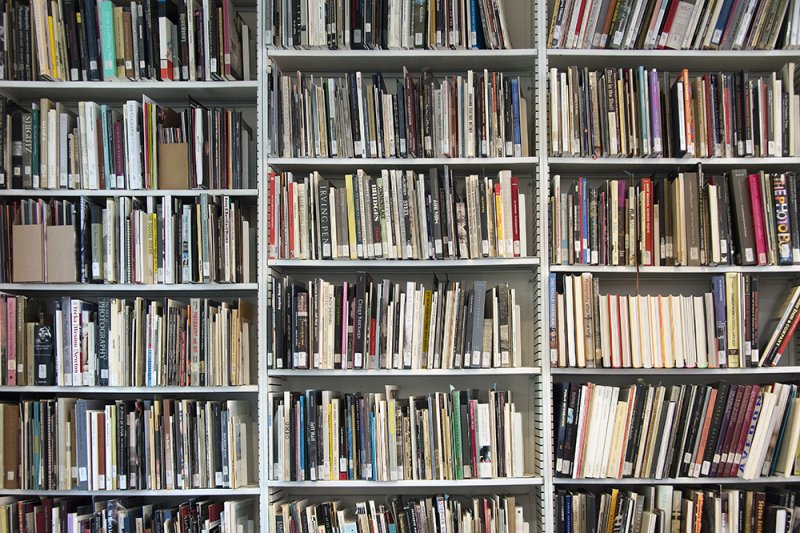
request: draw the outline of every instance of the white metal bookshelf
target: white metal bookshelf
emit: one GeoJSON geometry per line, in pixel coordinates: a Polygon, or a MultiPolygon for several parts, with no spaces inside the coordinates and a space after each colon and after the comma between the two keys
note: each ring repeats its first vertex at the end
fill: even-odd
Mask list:
{"type": "MultiPolygon", "coordinates": [[[[714,382],[724,380],[751,383],[779,380],[797,381],[800,377],[800,367],[791,364],[770,368],[716,369],[551,368],[548,362],[544,362],[542,372],[546,395],[544,402],[548,420],[544,455],[547,467],[544,473],[544,509],[542,530],[555,531],[555,512],[552,498],[556,489],[601,489],[605,487],[639,487],[657,485],[702,486],[757,488],[767,486],[780,487],[800,483],[800,476],[765,477],[749,480],[739,478],[577,479],[557,477],[553,474],[555,434],[552,424],[553,410],[551,390],[554,382],[597,381],[604,383],[627,384],[636,381],[679,383],[714,382]]],[[[537,72],[543,81],[552,67],[562,68],[574,65],[593,69],[643,66],[669,72],[683,70],[739,71],[744,69],[756,72],[778,70],[787,62],[800,60],[796,50],[773,50],[714,51],[702,50],[588,50],[550,49],[539,39],[537,72]]],[[[690,158],[593,158],[549,156],[549,123],[547,102],[542,99],[538,108],[540,134],[538,148],[542,193],[540,237],[545,245],[549,239],[549,213],[548,206],[550,175],[582,176],[588,179],[627,176],[624,170],[635,174],[656,173],[660,175],[674,169],[684,169],[701,163],[704,168],[723,170],[738,168],[763,169],[795,169],[800,167],[800,157],[690,158]]],[[[800,273],[799,266],[757,266],[639,267],[595,265],[550,265],[549,248],[546,244],[540,251],[542,281],[542,314],[547,324],[549,311],[547,278],[550,272],[564,274],[590,272],[603,278],[617,279],[616,286],[630,279],[631,290],[638,286],[655,287],[667,280],[674,279],[679,282],[688,278],[733,272],[760,274],[771,279],[794,278],[800,273]]],[[[537,2],[539,19],[537,29],[543,37],[547,31],[547,2],[537,2]]],[[[546,80],[539,83],[542,96],[546,95],[546,80]]]]}
{"type": "MultiPolygon", "coordinates": [[[[95,82],[51,81],[14,81],[0,80],[0,94],[25,104],[45,98],[71,105],[87,100],[103,103],[119,103],[130,99],[139,100],[146,94],[160,104],[188,107],[190,97],[208,106],[230,106],[240,109],[250,109],[257,117],[262,85],[261,74],[249,81],[117,81],[95,82]]],[[[260,354],[264,345],[265,310],[258,308],[257,341],[250,354],[253,365],[259,365],[256,384],[237,386],[156,386],[152,387],[90,386],[0,386],[0,400],[6,402],[27,399],[54,397],[113,399],[180,398],[250,400],[259,431],[263,430],[258,403],[261,391],[266,385],[266,375],[260,354]]],[[[261,303],[260,294],[262,261],[258,255],[252,283],[142,284],[22,283],[0,283],[0,292],[38,296],[58,294],[79,297],[104,294],[125,297],[142,294],[151,297],[184,297],[205,295],[215,297],[245,296],[261,303]]],[[[137,490],[48,490],[0,489],[0,496],[23,498],[38,497],[96,497],[100,498],[139,497],[152,502],[162,498],[177,502],[193,498],[237,499],[250,498],[258,505],[263,503],[266,491],[263,483],[267,476],[260,470],[264,462],[259,458],[266,448],[259,445],[250,459],[257,464],[258,482],[252,486],[229,488],[137,490]]],[[[260,216],[263,192],[258,179],[258,188],[245,189],[139,190],[86,190],[0,189],[0,198],[70,198],[161,197],[168,196],[189,198],[204,195],[224,195],[246,199],[260,216]]],[[[252,42],[258,66],[253,75],[263,72],[261,58],[257,52],[262,49],[261,36],[261,2],[245,0],[236,3],[246,11],[258,12],[258,29],[252,42]]],[[[257,155],[261,140],[261,123],[247,119],[256,135],[252,141],[257,155]]],[[[259,520],[266,508],[260,508],[259,516],[254,517],[262,531],[266,531],[266,520],[259,520]]],[[[263,230],[257,225],[257,246],[254,253],[261,254],[260,238],[263,230]]],[[[255,176],[259,176],[262,161],[257,157],[255,176]]],[[[263,439],[263,433],[259,433],[259,444],[263,439]]]]}
{"type": "MultiPolygon", "coordinates": [[[[271,500],[340,495],[368,498],[372,495],[411,494],[421,496],[442,493],[476,496],[494,494],[517,494],[533,531],[545,531],[541,520],[545,480],[547,468],[542,454],[547,433],[543,403],[536,400],[550,395],[544,391],[540,362],[541,314],[537,297],[524,296],[523,327],[531,330],[530,341],[524,341],[523,361],[529,366],[514,368],[410,370],[314,370],[268,369],[269,382],[277,389],[295,390],[322,383],[333,389],[358,387],[375,391],[385,383],[399,384],[399,396],[404,398],[403,387],[425,387],[429,390],[447,390],[448,385],[468,384],[486,389],[496,383],[499,390],[513,385],[515,404],[527,411],[525,431],[526,474],[531,477],[455,480],[351,481],[266,481],[271,500]]],[[[302,173],[315,170],[332,177],[364,169],[422,169],[449,166],[457,179],[469,172],[491,173],[508,168],[531,182],[535,206],[541,199],[540,161],[537,141],[541,136],[536,102],[541,99],[535,68],[539,57],[535,30],[536,8],[530,3],[530,18],[516,17],[514,22],[527,42],[516,43],[520,48],[509,50],[304,50],[267,49],[265,56],[284,72],[306,71],[335,74],[356,70],[364,72],[400,72],[403,66],[416,76],[426,66],[436,74],[486,69],[516,74],[530,81],[528,129],[531,156],[494,158],[289,158],[267,156],[266,163],[272,170],[302,173]]],[[[463,260],[268,260],[267,274],[287,273],[308,276],[351,275],[357,271],[367,271],[382,275],[415,278],[427,272],[446,273],[451,279],[462,275],[498,283],[511,278],[525,284],[531,295],[540,295],[541,242],[539,209],[533,208],[530,257],[463,260]]]]}

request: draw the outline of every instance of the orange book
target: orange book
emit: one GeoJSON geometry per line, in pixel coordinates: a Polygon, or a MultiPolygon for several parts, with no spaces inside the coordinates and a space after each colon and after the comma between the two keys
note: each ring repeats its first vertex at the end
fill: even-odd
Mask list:
{"type": "Polygon", "coordinates": [[[689,79],[689,74],[688,69],[683,69],[681,76],[683,81],[685,118],[685,124],[687,151],[687,156],[695,156],[695,141],[692,99],[692,88],[689,79]]]}
{"type": "Polygon", "coordinates": [[[710,395],[706,411],[704,418],[702,430],[696,452],[692,460],[691,468],[689,472],[690,477],[699,477],[701,467],[707,443],[710,426],[713,416],[713,412],[717,397],[718,391],[717,389],[712,389],[710,395]]]}

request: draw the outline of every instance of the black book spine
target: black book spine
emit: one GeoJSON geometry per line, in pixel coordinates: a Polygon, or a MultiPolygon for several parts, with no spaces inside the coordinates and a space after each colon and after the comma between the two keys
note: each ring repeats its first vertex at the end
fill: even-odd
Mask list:
{"type": "Polygon", "coordinates": [[[569,396],[569,403],[567,409],[567,423],[565,430],[563,457],[563,465],[561,474],[567,477],[571,476],[573,469],[573,461],[575,454],[575,442],[578,418],[580,414],[580,410],[581,390],[579,386],[570,387],[569,396]]]}
{"type": "Polygon", "coordinates": [[[317,469],[317,441],[318,437],[317,432],[317,421],[316,417],[317,409],[317,395],[315,390],[306,390],[306,412],[305,416],[306,420],[307,441],[307,445],[306,449],[307,455],[305,462],[307,471],[305,479],[312,480],[318,480],[317,469]]]}
{"type": "Polygon", "coordinates": [[[128,473],[129,464],[128,457],[129,448],[128,447],[128,423],[127,406],[124,401],[116,401],[117,415],[117,434],[118,438],[117,455],[118,487],[122,490],[127,489],[128,473]]]}
{"type": "Polygon", "coordinates": [[[39,386],[50,386],[55,385],[54,362],[54,348],[53,329],[51,324],[37,324],[34,329],[34,348],[35,384],[39,386]]]}
{"type": "Polygon", "coordinates": [[[701,429],[700,424],[704,410],[706,399],[710,393],[711,388],[707,386],[699,387],[691,414],[692,420],[683,447],[683,457],[678,458],[680,462],[679,476],[688,476],[693,451],[696,439],[699,438],[701,429]]]}
{"type": "Polygon", "coordinates": [[[189,56],[188,17],[193,15],[188,12],[188,3],[185,1],[178,1],[179,15],[178,14],[179,37],[179,47],[181,80],[189,81],[189,56]]]}
{"type": "Polygon", "coordinates": [[[77,50],[79,58],[79,76],[78,81],[87,81],[89,78],[89,67],[88,50],[87,31],[86,27],[87,21],[86,17],[83,12],[85,4],[82,2],[74,3],[77,40],[77,50]]]}
{"type": "Polygon", "coordinates": [[[644,414],[645,392],[648,390],[642,385],[634,385],[636,394],[631,411],[631,430],[628,436],[628,440],[625,446],[625,459],[623,473],[623,477],[626,475],[630,476],[633,475],[632,466],[636,461],[637,445],[639,441],[639,433],[641,429],[644,414]]]}
{"type": "Polygon", "coordinates": [[[78,35],[76,23],[76,19],[75,0],[62,0],[63,23],[67,41],[66,43],[68,56],[69,78],[70,81],[81,81],[81,59],[79,55],[78,35]]]}
{"type": "Polygon", "coordinates": [[[730,387],[729,383],[723,382],[719,384],[718,393],[714,407],[706,445],[701,466],[701,475],[705,476],[709,475],[711,465],[716,448],[716,445],[721,429],[722,418],[727,404],[727,398],[730,387]]]}
{"type": "Polygon", "coordinates": [[[363,368],[365,351],[366,350],[365,341],[366,336],[365,323],[367,311],[366,308],[366,297],[367,285],[369,282],[367,273],[360,272],[357,276],[355,310],[354,337],[354,354],[353,363],[355,368],[363,368]]]}
{"type": "Polygon", "coordinates": [[[86,33],[86,37],[88,61],[88,81],[97,81],[101,80],[99,42],[97,18],[97,8],[95,0],[83,0],[83,9],[81,10],[82,20],[86,33]]]}

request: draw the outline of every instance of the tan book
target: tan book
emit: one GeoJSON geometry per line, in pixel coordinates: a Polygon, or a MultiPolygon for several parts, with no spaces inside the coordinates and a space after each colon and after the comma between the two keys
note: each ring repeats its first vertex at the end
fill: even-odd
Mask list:
{"type": "Polygon", "coordinates": [[[3,466],[1,486],[6,489],[20,489],[19,477],[20,457],[19,459],[20,425],[20,416],[18,404],[2,404],[3,431],[2,435],[3,441],[3,466]]]}

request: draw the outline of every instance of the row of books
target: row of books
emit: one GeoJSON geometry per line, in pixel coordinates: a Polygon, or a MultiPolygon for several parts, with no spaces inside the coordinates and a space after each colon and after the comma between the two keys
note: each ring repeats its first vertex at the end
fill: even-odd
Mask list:
{"type": "Polygon", "coordinates": [[[551,68],[549,76],[549,152],[551,156],[612,157],[782,157],[800,155],[800,97],[794,90],[794,63],[788,63],[781,71],[759,76],[746,71],[739,73],[689,73],[688,68],[674,74],[645,68],[609,68],[597,71],[572,66],[565,69],[551,68]]]}
{"type": "Polygon", "coordinates": [[[0,164],[0,188],[27,189],[130,189],[251,188],[251,152],[252,130],[242,117],[242,112],[229,108],[208,108],[194,100],[189,100],[188,109],[176,110],[159,104],[144,95],[141,101],[129,100],[120,106],[81,100],[74,109],[44,97],[27,108],[0,96],[0,164]]]}
{"type": "Polygon", "coordinates": [[[741,368],[759,366],[775,366],[788,349],[795,328],[798,287],[788,292],[794,299],[788,299],[772,311],[777,317],[766,325],[767,335],[759,331],[759,277],[744,273],[729,273],[712,277],[710,291],[699,296],[685,295],[648,295],[600,294],[599,280],[590,273],[549,277],[549,340],[551,367],[655,368],[741,368]]]}
{"type": "Polygon", "coordinates": [[[795,173],[748,172],[744,169],[735,169],[729,173],[706,175],[699,165],[697,172],[682,172],[664,179],[656,178],[596,180],[584,178],[562,180],[560,175],[553,176],[550,198],[550,216],[553,223],[550,234],[552,264],[651,266],[790,265],[800,263],[800,219],[798,215],[798,181],[795,173]]]}
{"type": "Polygon", "coordinates": [[[516,496],[495,495],[489,496],[461,497],[445,494],[428,497],[415,497],[404,500],[402,496],[388,497],[385,504],[372,500],[355,502],[354,508],[343,505],[340,501],[326,501],[312,504],[307,500],[278,500],[270,505],[269,524],[268,529],[277,533],[318,531],[323,527],[346,533],[373,533],[377,531],[400,531],[412,533],[444,533],[455,531],[466,533],[523,533],[530,530],[530,524],[525,520],[523,507],[517,504],[516,496]]]}
{"type": "Polygon", "coordinates": [[[419,48],[434,49],[496,49],[511,48],[502,0],[458,0],[451,2],[438,3],[431,0],[385,0],[352,4],[343,0],[312,0],[308,2],[293,0],[280,0],[272,3],[267,14],[268,43],[282,48],[409,49],[419,48]]]}
{"type": "Polygon", "coordinates": [[[185,283],[247,283],[254,279],[255,246],[249,221],[243,213],[242,200],[234,197],[203,194],[197,197],[185,198],[171,196],[139,198],[133,197],[106,198],[104,203],[84,196],[75,201],[61,200],[26,199],[5,204],[10,218],[0,219],[0,238],[4,239],[3,281],[29,281],[22,272],[12,272],[11,265],[15,248],[21,254],[23,244],[13,242],[13,228],[16,224],[41,226],[42,233],[50,225],[75,227],[75,278],[82,283],[180,284],[185,283]]]}
{"type": "Polygon", "coordinates": [[[580,491],[557,491],[555,495],[556,518],[555,531],[559,533],[577,533],[584,531],[632,533],[687,532],[711,533],[716,532],[743,533],[747,532],[780,533],[797,530],[800,525],[800,511],[797,491],[784,489],[763,491],[737,489],[683,488],[665,485],[633,490],[614,488],[597,493],[580,491]]]}
{"type": "Polygon", "coordinates": [[[143,503],[134,498],[123,498],[91,501],[83,498],[35,498],[15,500],[11,498],[4,498],[0,504],[0,533],[66,533],[76,531],[98,531],[124,533],[135,533],[139,531],[172,531],[176,533],[253,533],[257,532],[255,506],[253,499],[225,500],[194,499],[184,501],[143,503]]]}
{"type": "Polygon", "coordinates": [[[163,2],[152,0],[137,0],[121,7],[108,0],[61,0],[52,3],[36,2],[9,3],[3,9],[5,46],[0,58],[0,78],[12,80],[60,80],[73,81],[126,80],[233,80],[250,79],[250,32],[231,0],[171,0],[163,2]]]}
{"type": "Polygon", "coordinates": [[[322,76],[302,73],[282,74],[273,66],[269,81],[270,128],[268,152],[283,157],[349,158],[430,157],[526,157],[529,151],[528,110],[523,86],[519,77],[483,70],[448,76],[434,76],[428,67],[416,78],[404,68],[401,76],[394,80],[394,94],[387,89],[387,81],[380,72],[364,76],[361,71],[333,76],[322,76]]]}
{"type": "Polygon", "coordinates": [[[502,257],[526,257],[528,253],[528,211],[525,192],[520,192],[519,179],[507,170],[499,172],[497,178],[468,175],[460,180],[446,166],[441,176],[438,169],[432,168],[426,173],[382,169],[379,177],[373,177],[361,169],[332,183],[315,171],[308,176],[296,177],[290,172],[269,174],[268,218],[269,258],[313,259],[428,259],[502,257]]]}
{"type": "Polygon", "coordinates": [[[150,490],[206,488],[235,488],[257,485],[256,468],[256,429],[248,401],[210,401],[170,399],[110,402],[101,400],[60,398],[0,404],[2,429],[3,485],[4,489],[55,490],[150,490]]]}
{"type": "Polygon", "coordinates": [[[704,0],[693,2],[674,0],[641,1],[637,0],[554,0],[549,2],[551,18],[547,42],[549,48],[666,49],[693,49],[736,50],[747,49],[770,50],[779,48],[794,49],[800,47],[800,34],[797,27],[800,22],[800,14],[794,2],[771,0],[736,1],[732,0],[704,0]]]}
{"type": "Polygon", "coordinates": [[[408,480],[452,480],[509,477],[521,477],[525,474],[524,431],[521,412],[517,411],[510,392],[493,390],[481,394],[478,390],[437,392],[420,397],[409,396],[407,400],[398,398],[396,387],[387,385],[384,393],[341,394],[333,391],[308,390],[303,392],[270,393],[270,433],[272,440],[268,467],[273,480],[362,480],[385,481],[408,480]]]}
{"type": "Polygon", "coordinates": [[[648,478],[659,479],[683,477],[736,477],[749,480],[767,476],[790,477],[800,471],[797,452],[800,435],[800,400],[797,396],[797,386],[778,383],[766,385],[739,385],[723,382],[717,385],[684,385],[667,387],[638,384],[622,387],[588,383],[556,384],[554,388],[556,446],[555,475],[561,477],[584,478],[648,478]]]}
{"type": "Polygon", "coordinates": [[[169,298],[148,300],[140,297],[132,299],[101,297],[94,301],[68,297],[52,300],[0,294],[0,361],[4,370],[0,376],[0,384],[8,386],[238,386],[253,382],[251,367],[254,317],[251,304],[243,299],[222,302],[193,297],[182,301],[169,298]]]}
{"type": "Polygon", "coordinates": [[[336,285],[318,277],[305,283],[289,277],[271,276],[270,320],[272,324],[268,364],[271,368],[330,369],[437,369],[521,367],[523,349],[520,305],[517,300],[517,291],[506,283],[490,288],[484,280],[473,281],[470,287],[466,281],[450,281],[435,279],[432,287],[413,282],[374,281],[368,273],[358,273],[355,283],[346,281],[336,285]]]}

